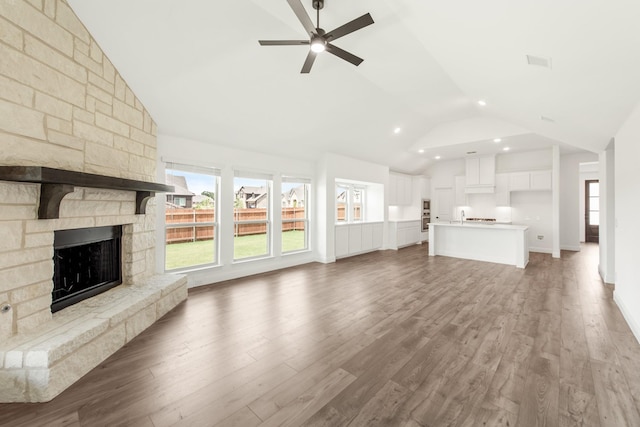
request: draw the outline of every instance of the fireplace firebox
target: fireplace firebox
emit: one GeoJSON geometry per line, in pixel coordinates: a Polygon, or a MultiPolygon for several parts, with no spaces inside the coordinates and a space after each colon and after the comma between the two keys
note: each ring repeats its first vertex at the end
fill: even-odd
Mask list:
{"type": "Polygon", "coordinates": [[[122,283],[121,252],[122,226],[107,226],[90,228],[56,231],[54,237],[54,273],[51,311],[55,312],[112,288],[122,283]]]}

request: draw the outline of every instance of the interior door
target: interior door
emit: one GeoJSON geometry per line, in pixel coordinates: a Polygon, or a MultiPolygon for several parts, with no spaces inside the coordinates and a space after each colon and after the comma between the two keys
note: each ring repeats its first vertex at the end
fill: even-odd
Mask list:
{"type": "Polygon", "coordinates": [[[599,180],[585,180],[585,241],[590,242],[599,243],[599,180]]]}
{"type": "Polygon", "coordinates": [[[452,219],[453,209],[453,190],[450,188],[436,188],[435,191],[435,222],[448,222],[452,219]]]}

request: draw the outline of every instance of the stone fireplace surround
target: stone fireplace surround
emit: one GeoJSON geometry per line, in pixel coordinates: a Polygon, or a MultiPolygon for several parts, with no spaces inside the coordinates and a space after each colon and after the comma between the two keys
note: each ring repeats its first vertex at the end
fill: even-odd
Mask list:
{"type": "Polygon", "coordinates": [[[11,259],[0,258],[0,269],[7,264],[15,266],[4,270],[3,284],[0,288],[0,306],[11,306],[0,315],[0,402],[42,402],[51,400],[165,314],[187,297],[187,284],[184,276],[154,274],[154,209],[150,208],[147,215],[136,215],[136,193],[132,191],[99,189],[78,187],[64,198],[60,205],[60,218],[47,220],[37,219],[40,184],[0,182],[0,195],[4,206],[21,206],[24,217],[4,229],[5,245],[18,245],[11,259]],[[53,238],[55,230],[82,228],[105,225],[123,225],[123,284],[101,294],[64,309],[52,315],[50,310],[53,268],[53,238]],[[14,230],[22,229],[21,236],[14,230]]]}

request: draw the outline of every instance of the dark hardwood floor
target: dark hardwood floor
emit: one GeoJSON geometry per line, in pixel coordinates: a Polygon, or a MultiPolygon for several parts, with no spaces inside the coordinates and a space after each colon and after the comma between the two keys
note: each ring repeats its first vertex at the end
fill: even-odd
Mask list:
{"type": "Polygon", "coordinates": [[[302,425],[322,426],[640,426],[640,347],[612,299],[612,287],[603,284],[597,275],[598,245],[586,244],[581,253],[563,252],[560,260],[549,255],[533,254],[527,269],[442,257],[428,257],[426,245],[353,257],[329,265],[313,264],[190,290],[189,299],[48,404],[0,404],[0,425],[162,426],[181,425],[209,426],[302,425]]]}

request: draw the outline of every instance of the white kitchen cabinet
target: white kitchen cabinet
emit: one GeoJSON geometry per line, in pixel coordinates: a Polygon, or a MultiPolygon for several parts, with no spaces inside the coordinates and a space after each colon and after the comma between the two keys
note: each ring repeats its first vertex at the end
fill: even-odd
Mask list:
{"type": "Polygon", "coordinates": [[[335,227],[335,254],[336,258],[347,256],[349,253],[349,225],[339,225],[335,227]]]}
{"type": "Polygon", "coordinates": [[[552,179],[550,170],[545,170],[541,171],[515,172],[509,174],[509,191],[524,191],[547,190],[551,190],[551,183],[552,179]]]}
{"type": "Polygon", "coordinates": [[[382,247],[383,239],[383,222],[375,222],[376,223],[341,224],[335,226],[335,258],[342,258],[379,249],[382,247]]]}
{"type": "Polygon", "coordinates": [[[393,249],[397,249],[421,242],[421,222],[418,220],[412,220],[410,221],[393,221],[389,222],[389,246],[393,249]]]}
{"type": "Polygon", "coordinates": [[[552,178],[550,169],[543,171],[534,171],[530,172],[530,190],[551,190],[552,178]]]}
{"type": "Polygon", "coordinates": [[[398,205],[412,205],[412,177],[406,174],[390,173],[389,176],[389,205],[393,206],[398,205]]]}
{"type": "Polygon", "coordinates": [[[485,187],[491,187],[495,185],[495,156],[479,156],[477,157],[472,157],[466,158],[465,181],[467,187],[474,187],[478,186],[485,187]]]}
{"type": "Polygon", "coordinates": [[[465,192],[466,184],[465,176],[455,176],[454,198],[455,206],[468,206],[467,195],[465,192]]]}
{"type": "Polygon", "coordinates": [[[530,189],[530,172],[514,172],[509,174],[509,191],[525,191],[530,189]]]}
{"type": "Polygon", "coordinates": [[[430,179],[425,177],[421,177],[420,180],[420,188],[421,198],[424,199],[430,199],[431,197],[431,181],[430,179]]]}

